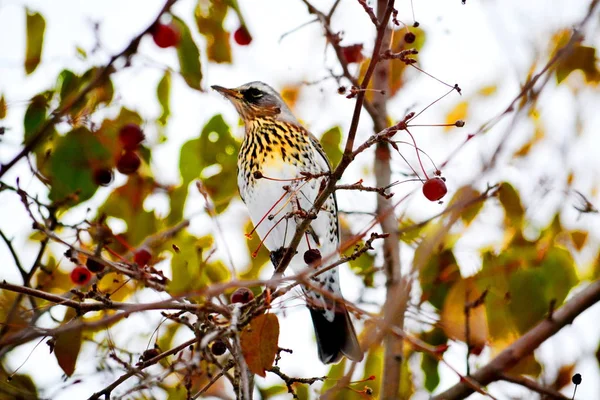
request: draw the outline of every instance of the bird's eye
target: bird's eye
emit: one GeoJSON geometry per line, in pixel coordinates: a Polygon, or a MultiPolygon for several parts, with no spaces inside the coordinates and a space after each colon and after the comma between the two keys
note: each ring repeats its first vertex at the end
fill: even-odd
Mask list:
{"type": "Polygon", "coordinates": [[[249,101],[255,101],[263,97],[264,93],[258,89],[254,88],[248,88],[244,93],[244,97],[249,101]]]}

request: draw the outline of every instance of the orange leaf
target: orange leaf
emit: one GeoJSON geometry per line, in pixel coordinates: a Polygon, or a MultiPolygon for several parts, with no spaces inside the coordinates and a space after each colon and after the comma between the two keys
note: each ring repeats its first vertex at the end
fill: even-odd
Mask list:
{"type": "MultiPolygon", "coordinates": [[[[66,375],[70,377],[74,372],[79,352],[81,348],[82,338],[82,331],[81,326],[77,328],[68,330],[61,333],[56,336],[56,342],[54,348],[54,353],[59,365],[66,375]]],[[[69,308],[66,313],[62,325],[67,326],[70,324],[76,324],[79,322],[75,319],[76,313],[73,309],[69,308]]]]}
{"type": "Polygon", "coordinates": [[[278,350],[279,324],[277,317],[272,314],[264,314],[256,317],[244,328],[240,335],[242,352],[249,369],[254,373],[262,377],[266,377],[266,370],[271,368],[278,350]]]}

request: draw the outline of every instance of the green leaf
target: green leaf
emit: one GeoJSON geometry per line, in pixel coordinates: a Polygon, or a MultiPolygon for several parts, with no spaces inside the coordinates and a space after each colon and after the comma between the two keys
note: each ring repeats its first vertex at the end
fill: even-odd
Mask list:
{"type": "Polygon", "coordinates": [[[177,47],[177,51],[180,67],[180,72],[186,83],[192,88],[197,90],[201,90],[202,70],[201,72],[200,55],[199,50],[192,37],[190,30],[183,20],[173,15],[173,20],[176,24],[181,34],[181,38],[177,47]]]}
{"type": "Polygon", "coordinates": [[[220,115],[215,115],[204,127],[199,138],[188,141],[182,147],[180,157],[180,171],[183,181],[183,185],[187,187],[191,181],[202,176],[202,172],[206,167],[217,164],[221,167],[220,171],[214,175],[202,179],[203,184],[214,203],[217,213],[222,212],[228,205],[230,201],[237,192],[237,153],[240,145],[232,136],[228,126],[220,115]]]}
{"type": "Polygon", "coordinates": [[[26,74],[28,75],[35,71],[41,60],[45,28],[46,23],[42,15],[36,12],[31,12],[30,10],[26,10],[26,28],[27,36],[26,43],[25,68],[26,74]]]}
{"type": "Polygon", "coordinates": [[[223,1],[202,2],[198,1],[195,11],[195,17],[197,26],[200,33],[206,37],[207,45],[207,56],[209,60],[219,63],[231,63],[231,48],[229,38],[229,33],[223,28],[223,22],[227,14],[228,8],[227,4],[223,1]]]}
{"type": "Polygon", "coordinates": [[[206,236],[197,238],[189,234],[184,234],[176,243],[180,251],[173,251],[171,266],[172,270],[172,278],[167,287],[169,293],[176,295],[186,293],[203,288],[209,283],[209,279],[206,273],[206,265],[203,256],[203,252],[212,246],[212,236],[206,236]]]}
{"type": "MultiPolygon", "coordinates": [[[[383,372],[383,348],[380,346],[371,346],[371,347],[366,356],[363,377],[364,380],[370,379],[370,377],[374,377],[374,379],[361,384],[364,386],[365,384],[371,388],[373,392],[373,398],[375,399],[379,398],[379,393],[381,385],[381,381],[383,372]]],[[[362,399],[362,396],[358,397],[362,399]]]]}
{"type": "MultiPolygon", "coordinates": [[[[480,196],[480,192],[479,192],[470,186],[463,186],[455,192],[447,207],[450,207],[456,204],[465,204],[470,202],[480,196]]],[[[465,225],[469,225],[476,217],[483,206],[483,201],[479,201],[474,203],[467,207],[461,207],[461,219],[465,225]]]]}
{"type": "Polygon", "coordinates": [[[517,328],[522,334],[546,317],[549,310],[551,302],[555,302],[555,309],[561,305],[571,289],[578,281],[574,266],[574,262],[569,252],[559,248],[553,248],[547,252],[542,260],[537,260],[538,254],[537,249],[533,248],[522,252],[527,261],[524,267],[520,268],[510,275],[509,286],[511,300],[509,307],[517,328]]]}
{"type": "Polygon", "coordinates": [[[324,133],[321,138],[320,142],[329,160],[333,168],[338,164],[341,159],[343,152],[340,147],[342,138],[342,133],[340,127],[333,127],[324,133]]]}
{"type": "Polygon", "coordinates": [[[449,290],[453,285],[457,281],[461,278],[460,271],[455,256],[451,250],[444,250],[440,253],[433,253],[419,274],[419,279],[422,291],[421,297],[421,301],[428,301],[440,311],[443,306],[449,290]]]}
{"type": "Polygon", "coordinates": [[[97,136],[86,128],[82,127],[72,130],[59,140],[50,160],[51,186],[49,198],[54,201],[61,201],[71,195],[72,202],[76,204],[92,197],[98,187],[93,178],[92,168],[111,159],[111,154],[104,146],[97,136]]]}
{"type": "Polygon", "coordinates": [[[513,186],[508,183],[503,182],[498,191],[499,199],[505,211],[507,225],[516,227],[520,227],[524,216],[524,210],[519,195],[513,186]]]}
{"type": "Polygon", "coordinates": [[[37,389],[34,382],[30,376],[23,374],[8,374],[1,365],[0,367],[0,400],[13,400],[22,398],[25,399],[38,399],[37,389]]]}
{"type": "Polygon", "coordinates": [[[322,384],[321,394],[323,394],[328,390],[335,386],[338,380],[344,376],[345,370],[346,358],[344,358],[337,364],[332,365],[327,375],[328,379],[322,384]]]}
{"type": "Polygon", "coordinates": [[[43,95],[37,95],[31,99],[31,101],[25,113],[24,120],[24,143],[25,145],[34,137],[46,120],[48,105],[48,97],[42,94],[43,95]]]}
{"type": "MultiPolygon", "coordinates": [[[[423,353],[422,357],[421,368],[425,376],[425,387],[429,392],[433,392],[440,382],[440,378],[438,368],[439,363],[438,359],[427,353],[423,353]]],[[[448,339],[441,328],[437,327],[430,331],[426,332],[421,335],[421,339],[425,342],[433,346],[438,346],[446,344],[448,339]]]]}
{"type": "MultiPolygon", "coordinates": [[[[55,356],[59,365],[66,375],[70,377],[74,373],[79,352],[80,352],[82,341],[82,328],[72,328],[74,329],[69,329],[57,335],[54,350],[55,356]]],[[[62,323],[62,326],[68,327],[67,326],[76,324],[79,322],[76,318],[76,313],[73,308],[68,308],[62,323]]]]}
{"type": "Polygon", "coordinates": [[[171,74],[169,70],[167,70],[157,86],[157,97],[162,109],[162,113],[158,120],[159,124],[165,125],[170,114],[170,102],[171,80],[171,74]]]}

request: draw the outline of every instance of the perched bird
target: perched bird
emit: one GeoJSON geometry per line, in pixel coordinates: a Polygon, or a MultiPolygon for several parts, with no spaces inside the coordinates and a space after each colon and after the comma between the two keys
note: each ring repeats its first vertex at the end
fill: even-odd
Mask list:
{"type": "MultiPolygon", "coordinates": [[[[240,194],[247,207],[254,226],[264,244],[271,251],[271,260],[276,268],[297,227],[307,215],[319,193],[326,183],[331,168],[328,159],[317,139],[302,126],[276,91],[265,83],[251,82],[231,90],[220,86],[211,86],[233,103],[245,125],[245,135],[238,157],[238,185],[240,194]]],[[[313,284],[321,289],[321,293],[304,287],[304,292],[311,315],[317,340],[319,358],[324,363],[336,363],[344,356],[359,362],[363,356],[348,312],[342,301],[338,269],[334,268],[313,278],[313,284]]],[[[321,257],[327,265],[339,259],[339,227],[336,198],[332,193],[309,226],[290,264],[296,274],[305,271],[313,262],[321,257]]]]}

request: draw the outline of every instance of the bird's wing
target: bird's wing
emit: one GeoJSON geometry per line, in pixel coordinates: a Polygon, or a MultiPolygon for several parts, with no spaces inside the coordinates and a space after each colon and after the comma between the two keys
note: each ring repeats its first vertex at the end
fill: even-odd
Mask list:
{"type": "MultiPolygon", "coordinates": [[[[324,150],[319,141],[312,133],[308,132],[308,136],[310,141],[313,145],[321,157],[322,161],[324,161],[328,172],[331,172],[331,164],[324,150]]],[[[337,221],[337,227],[338,245],[340,241],[340,228],[339,219],[337,215],[338,209],[337,199],[335,191],[333,192],[332,195],[334,201],[335,209],[335,213],[336,213],[335,217],[337,221]]]]}

